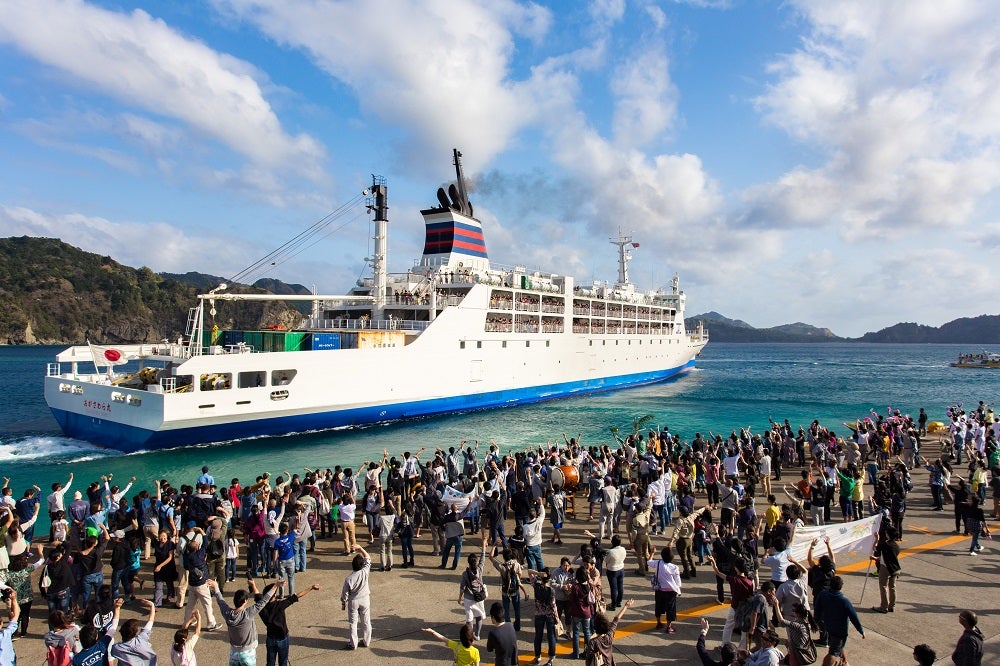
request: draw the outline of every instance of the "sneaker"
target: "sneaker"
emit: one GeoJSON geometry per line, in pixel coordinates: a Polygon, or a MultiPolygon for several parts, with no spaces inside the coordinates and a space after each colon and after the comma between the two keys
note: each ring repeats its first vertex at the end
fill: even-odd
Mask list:
{"type": "Polygon", "coordinates": [[[541,661],[540,657],[534,657],[529,663],[530,666],[535,666],[540,665],[541,661]]]}
{"type": "Polygon", "coordinates": [[[984,546],[980,544],[976,547],[977,552],[981,552],[984,550],[984,546]]]}
{"type": "Polygon", "coordinates": [[[205,629],[206,632],[212,632],[216,631],[220,629],[222,625],[220,624],[216,624],[211,626],[210,626],[205,629]]]}
{"type": "Polygon", "coordinates": [[[978,556],[978,553],[975,551],[971,551],[967,554],[970,556],[978,556]]]}
{"type": "Polygon", "coordinates": [[[352,644],[348,643],[343,646],[342,650],[354,650],[357,648],[352,644]]]}
{"type": "Polygon", "coordinates": [[[358,647],[363,647],[361,648],[367,647],[367,645],[366,641],[362,640],[361,639],[358,643],[358,647]]]}

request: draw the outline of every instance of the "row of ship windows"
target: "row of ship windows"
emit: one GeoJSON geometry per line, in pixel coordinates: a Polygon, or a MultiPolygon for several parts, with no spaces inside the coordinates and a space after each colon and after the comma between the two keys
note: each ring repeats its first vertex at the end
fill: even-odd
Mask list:
{"type": "MultiPolygon", "coordinates": [[[[595,346],[595,342],[599,342],[601,346],[608,346],[608,342],[613,342],[615,347],[623,343],[631,347],[633,340],[619,340],[589,340],[589,347],[595,346]]],[[[459,341],[460,349],[471,348],[472,341],[459,341]]],[[[651,339],[647,341],[649,345],[657,344],[662,345],[665,341],[661,339],[657,340],[651,339]]],[[[550,340],[535,341],[538,347],[543,341],[545,348],[550,347],[550,340]]],[[[475,348],[479,349],[483,348],[484,341],[475,341],[475,348]]],[[[515,341],[501,341],[501,348],[508,348],[508,342],[514,343],[515,341]]],[[[525,340],[523,345],[527,348],[532,347],[532,341],[525,340]]],[[[676,340],[670,339],[666,339],[667,344],[672,344],[676,340]]],[[[642,339],[635,341],[640,345],[644,344],[642,339]]],[[[516,341],[518,345],[523,341],[516,341]]]]}

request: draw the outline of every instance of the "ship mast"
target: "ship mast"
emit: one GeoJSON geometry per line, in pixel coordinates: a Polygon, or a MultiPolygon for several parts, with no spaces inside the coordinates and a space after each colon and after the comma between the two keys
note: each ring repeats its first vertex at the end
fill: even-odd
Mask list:
{"type": "Polygon", "coordinates": [[[374,212],[375,232],[374,240],[375,244],[373,257],[371,259],[373,270],[373,283],[372,294],[373,298],[372,313],[372,320],[383,320],[384,309],[387,302],[388,279],[387,272],[387,233],[388,221],[387,188],[383,177],[373,175],[371,188],[367,192],[370,197],[367,204],[368,212],[374,212]]]}
{"type": "Polygon", "coordinates": [[[631,258],[631,248],[638,247],[638,244],[632,242],[632,237],[624,235],[619,228],[619,233],[617,239],[614,238],[610,239],[611,244],[618,246],[618,262],[619,266],[618,275],[618,285],[623,286],[629,284],[628,271],[627,265],[631,258]]]}

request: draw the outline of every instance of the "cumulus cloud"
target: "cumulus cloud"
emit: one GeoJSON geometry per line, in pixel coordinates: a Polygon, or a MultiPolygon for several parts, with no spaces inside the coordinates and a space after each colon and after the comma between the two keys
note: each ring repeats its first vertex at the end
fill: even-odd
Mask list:
{"type": "Polygon", "coordinates": [[[352,88],[364,112],[402,129],[401,152],[414,166],[425,162],[427,154],[438,154],[443,146],[459,146],[466,153],[470,170],[486,163],[509,144],[513,136],[537,116],[534,93],[543,88],[529,80],[514,80],[509,68],[518,35],[537,41],[543,37],[551,21],[551,14],[541,6],[504,1],[491,8],[469,0],[432,0],[420,4],[398,0],[308,0],[291,4],[280,0],[216,0],[217,7],[251,24],[279,43],[305,51],[321,69],[352,88]]]}
{"type": "MultiPolygon", "coordinates": [[[[249,64],[212,49],[188,37],[139,9],[127,14],[106,10],[79,0],[12,0],[4,3],[4,18],[0,25],[0,42],[7,42],[42,63],[67,75],[73,85],[98,91],[154,115],[171,118],[199,134],[214,139],[260,167],[290,169],[309,178],[320,179],[324,148],[307,134],[292,135],[284,129],[254,77],[260,74],[249,64]]],[[[143,119],[146,140],[153,138],[149,131],[157,122],[143,119]]],[[[130,117],[133,130],[141,129],[134,114],[130,117]]]]}
{"type": "Polygon", "coordinates": [[[766,121],[820,151],[822,158],[818,164],[796,166],[775,182],[750,188],[744,195],[749,205],[745,219],[753,225],[785,227],[837,225],[848,239],[878,238],[904,230],[938,226],[961,227],[973,217],[979,201],[1000,185],[1000,15],[989,1],[942,4],[923,0],[900,4],[862,0],[793,3],[809,30],[799,49],[776,60],[771,66],[772,82],[756,102],[766,121]]]}
{"type": "Polygon", "coordinates": [[[233,237],[192,236],[165,222],[117,221],[75,213],[51,214],[23,207],[0,205],[0,226],[8,236],[54,237],[87,251],[107,255],[124,264],[137,267],[146,266],[160,272],[183,272],[198,270],[226,275],[234,274],[247,263],[247,257],[258,256],[261,252],[233,237]]]}
{"type": "Polygon", "coordinates": [[[613,75],[611,89],[616,99],[613,122],[614,139],[617,144],[634,147],[641,146],[658,137],[669,127],[676,114],[677,92],[671,81],[669,73],[669,61],[663,48],[644,48],[635,56],[620,64],[613,75]]]}

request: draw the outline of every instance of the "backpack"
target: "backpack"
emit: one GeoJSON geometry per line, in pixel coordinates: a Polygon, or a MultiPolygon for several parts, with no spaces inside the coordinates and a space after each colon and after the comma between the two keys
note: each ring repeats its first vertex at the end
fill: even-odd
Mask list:
{"type": "Polygon", "coordinates": [[[519,579],[510,563],[509,562],[504,564],[500,572],[502,595],[506,598],[513,598],[517,596],[519,588],[519,579]]]}
{"type": "Polygon", "coordinates": [[[72,662],[72,654],[68,642],[64,642],[60,645],[56,646],[48,645],[46,649],[46,666],[71,666],[72,662]]]}
{"type": "Polygon", "coordinates": [[[215,560],[223,557],[225,550],[223,541],[220,539],[213,539],[208,544],[206,548],[206,558],[210,560],[215,560]]]}
{"type": "Polygon", "coordinates": [[[329,500],[325,495],[321,495],[319,503],[319,508],[318,512],[320,516],[325,516],[330,514],[331,510],[331,504],[329,500]]]}
{"type": "Polygon", "coordinates": [[[650,512],[646,511],[638,511],[635,515],[633,519],[633,526],[640,528],[645,528],[649,526],[650,512]]]}

